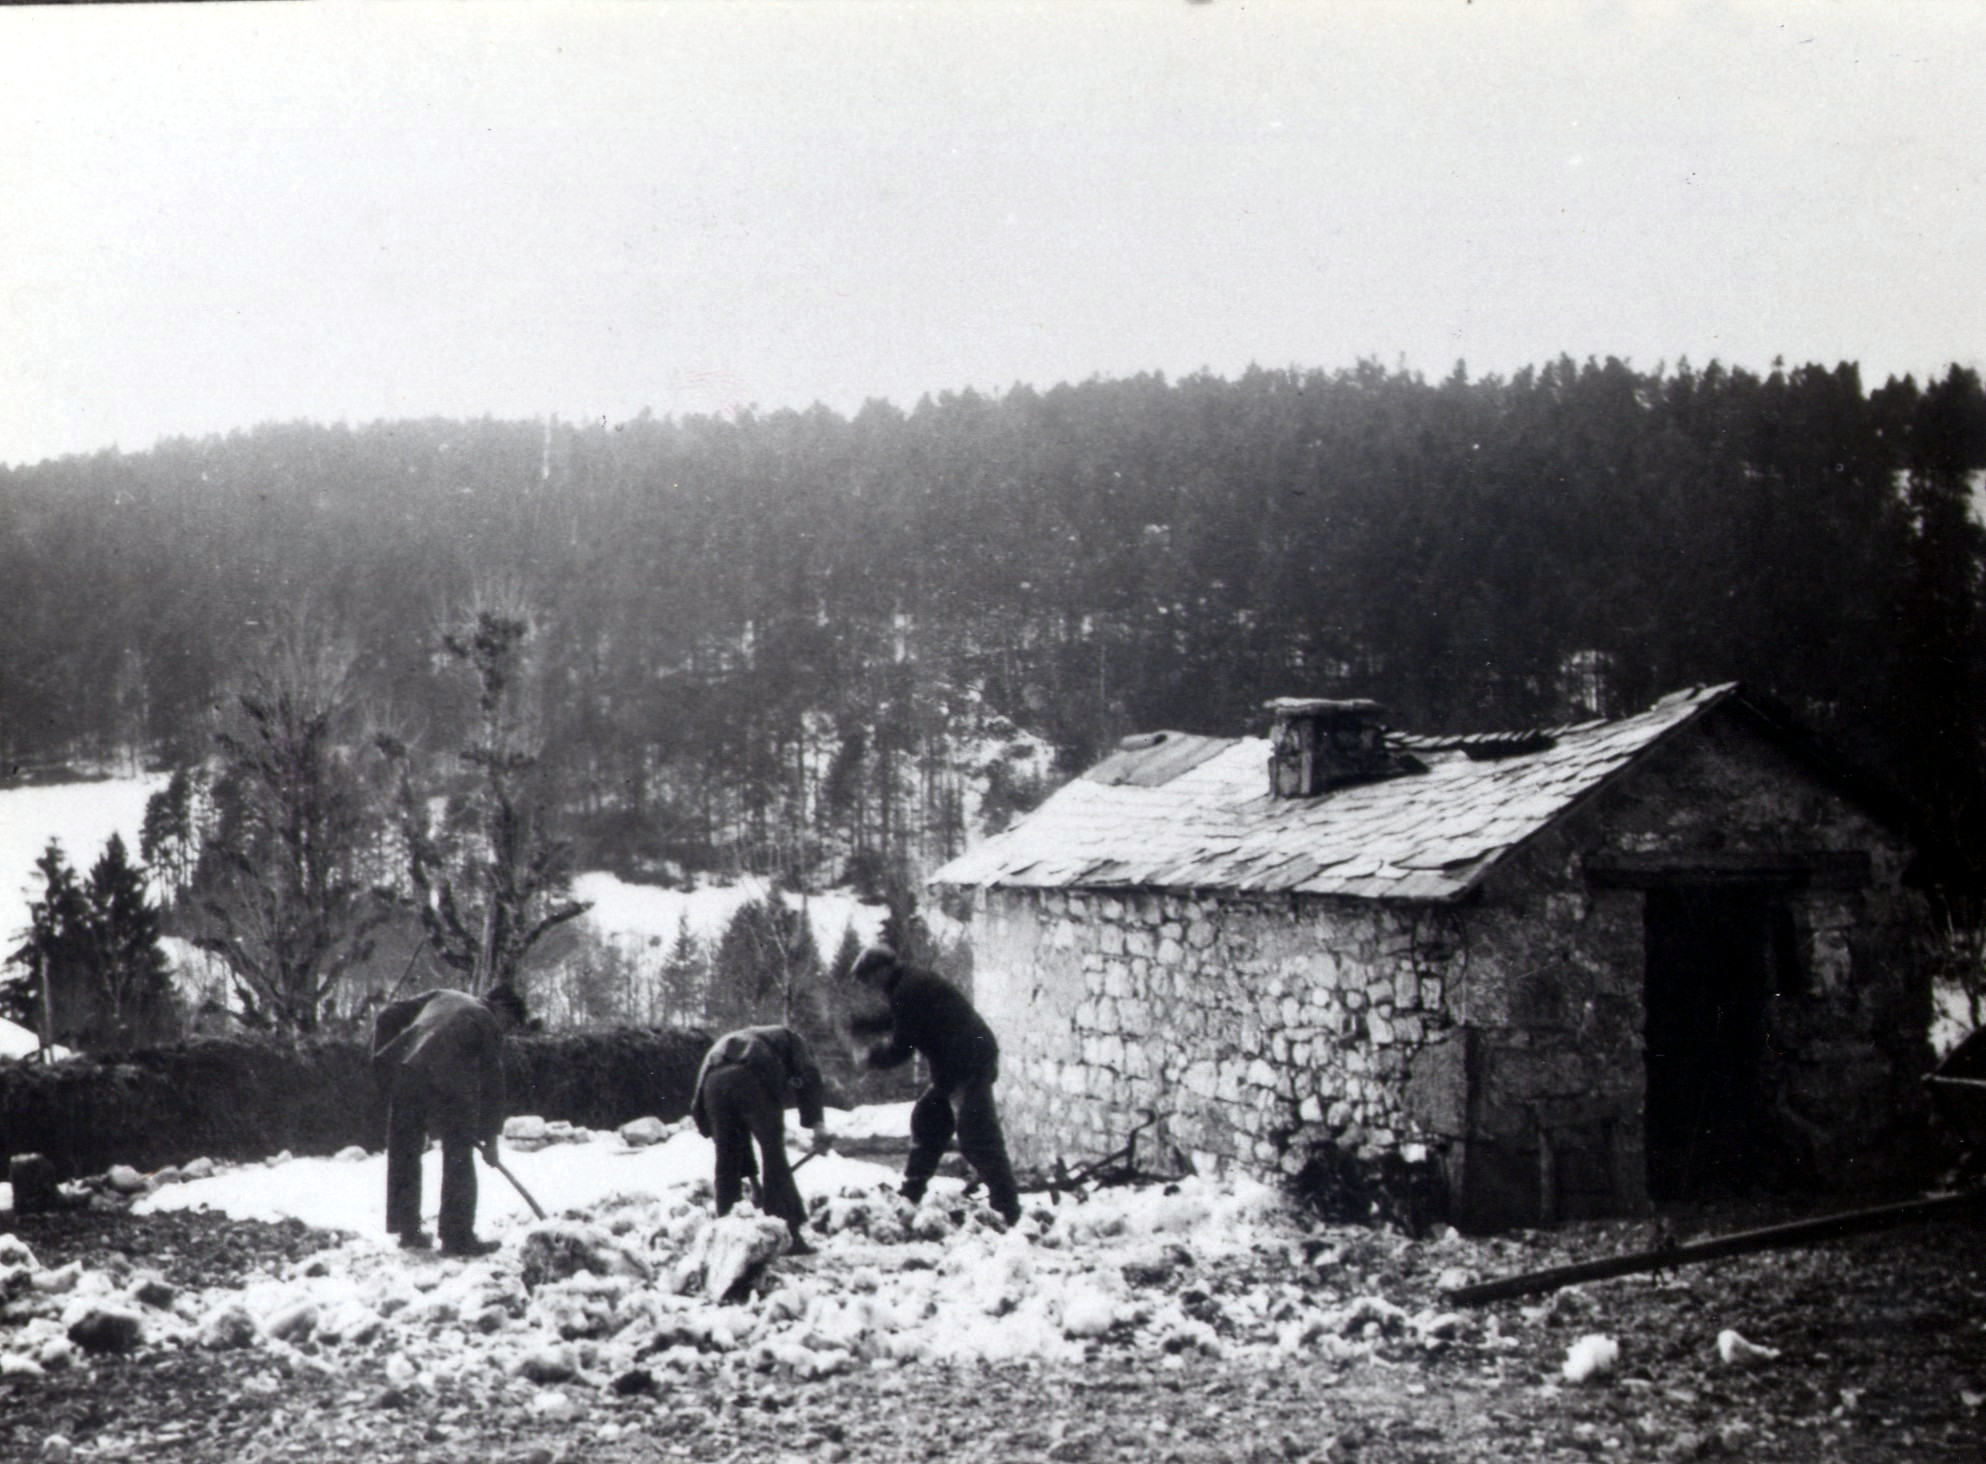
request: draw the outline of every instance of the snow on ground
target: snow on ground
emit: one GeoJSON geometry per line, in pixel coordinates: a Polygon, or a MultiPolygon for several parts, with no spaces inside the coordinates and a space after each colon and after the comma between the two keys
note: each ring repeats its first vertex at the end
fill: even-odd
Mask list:
{"type": "Polygon", "coordinates": [[[833,1112],[825,1124],[835,1136],[848,1138],[872,1138],[908,1135],[910,1113],[915,1104],[910,1101],[896,1103],[865,1106],[853,1110],[833,1112]]]}
{"type": "MultiPolygon", "coordinates": [[[[1311,1234],[1272,1189],[1249,1181],[1183,1180],[1035,1203],[1011,1231],[943,1178],[919,1207],[897,1197],[895,1170],[830,1154],[808,1161],[796,1174],[813,1216],[810,1255],[784,1255],[785,1229],[745,1205],[722,1221],[710,1213],[710,1144],[678,1124],[646,1148],[613,1135],[512,1120],[520,1135],[549,1127],[566,1140],[504,1156],[554,1217],[536,1222],[501,1177],[482,1167],[480,1229],[501,1248],[473,1261],[400,1251],[383,1231],[384,1158],[352,1151],[335,1159],[277,1158],[159,1187],[136,1203],[140,1212],[206,1206],[249,1220],[290,1218],[351,1234],[303,1262],[245,1285],[163,1296],[141,1275],[38,1271],[31,1256],[0,1254],[0,1293],[24,1298],[33,1318],[9,1337],[0,1367],[55,1367],[75,1361],[71,1327],[94,1310],[162,1345],[265,1348],[274,1364],[333,1373],[384,1362],[394,1386],[417,1392],[446,1377],[494,1371],[554,1411],[615,1380],[768,1373],[801,1378],[927,1361],[1077,1361],[1103,1342],[1135,1349],[1159,1369],[1208,1353],[1275,1366],[1300,1353],[1337,1358],[1370,1354],[1381,1334],[1444,1337],[1461,1323],[1454,1315],[1412,1314],[1381,1298],[1258,1283],[1226,1296],[1217,1333],[1198,1289],[1220,1268],[1294,1264],[1311,1234]],[[757,1281],[741,1292],[728,1283],[763,1262],[757,1281]]],[[[902,1132],[905,1105],[828,1115],[830,1133],[902,1132]]],[[[438,1204],[438,1155],[425,1163],[429,1214],[438,1204]]]]}
{"type": "Polygon", "coordinates": [[[139,858],[139,838],[146,802],[168,782],[163,774],[0,790],[0,937],[9,940],[29,923],[28,906],[39,890],[35,863],[52,837],[60,840],[67,862],[85,878],[113,831],[121,835],[134,863],[139,858]]]}
{"type": "MultiPolygon", "coordinates": [[[[39,1038],[36,1032],[0,1017],[0,1058],[17,1058],[37,1052],[39,1048],[39,1038]]],[[[58,1059],[72,1056],[70,1049],[57,1044],[51,1054],[58,1059]]]]}
{"type": "MultiPolygon", "coordinates": [[[[51,838],[59,840],[69,864],[85,877],[112,832],[119,833],[136,861],[145,805],[169,780],[164,774],[0,789],[0,940],[7,949],[28,924],[30,903],[40,890],[34,865],[51,838]]],[[[691,934],[713,950],[741,904],[764,897],[768,883],[756,877],[686,891],[626,883],[609,872],[587,872],[574,878],[574,896],[593,905],[585,920],[596,936],[619,946],[639,969],[660,968],[686,919],[691,934]]],[[[849,890],[807,895],[784,893],[788,906],[805,910],[822,959],[831,961],[850,928],[864,945],[877,939],[888,912],[883,906],[863,903],[849,890]]],[[[235,998],[222,966],[184,941],[168,937],[162,941],[183,996],[194,1006],[208,999],[230,1006],[235,998]]],[[[921,913],[941,939],[957,939],[960,928],[934,907],[921,913]]]]}
{"type": "MultiPolygon", "coordinates": [[[[59,839],[69,863],[85,876],[112,832],[120,833],[135,861],[146,801],[165,786],[168,777],[160,774],[0,790],[0,938],[25,928],[37,878],[34,865],[51,838],[59,839]]],[[[575,896],[594,905],[586,919],[599,936],[619,941],[636,951],[651,947],[665,954],[686,915],[692,935],[714,946],[740,905],[765,896],[766,881],[748,876],[736,883],[685,891],[625,883],[608,872],[588,872],[574,879],[575,896]]],[[[818,949],[831,960],[849,927],[864,944],[876,939],[887,913],[883,906],[864,904],[847,890],[810,895],[804,901],[818,949]]],[[[803,906],[803,897],[787,891],[785,901],[796,910],[803,906]]],[[[933,924],[952,928],[936,910],[924,912],[933,924]]]]}
{"type": "MultiPolygon", "coordinates": [[[[701,886],[693,891],[626,883],[611,873],[595,871],[579,874],[573,881],[574,897],[593,906],[584,919],[598,937],[619,942],[637,960],[644,950],[659,960],[675,941],[686,917],[690,934],[713,949],[741,905],[764,897],[769,886],[763,879],[749,875],[732,884],[701,886]]],[[[806,911],[816,946],[824,961],[832,961],[846,932],[851,928],[862,945],[877,940],[888,913],[883,905],[862,903],[851,891],[835,890],[803,896],[787,890],[782,896],[789,909],[806,911]]],[[[918,911],[933,935],[943,940],[958,939],[963,927],[932,905],[918,911]]]]}
{"type": "MultiPolygon", "coordinates": [[[[292,1217],[316,1228],[347,1231],[384,1245],[391,1239],[384,1229],[385,1156],[350,1152],[343,1158],[291,1158],[222,1170],[211,1178],[168,1185],[141,1199],[135,1207],[139,1212],[209,1207],[237,1218],[273,1222],[292,1217]]],[[[583,1139],[521,1153],[514,1143],[499,1146],[504,1164],[548,1211],[592,1211],[622,1194],[660,1194],[710,1180],[712,1144],[689,1127],[656,1145],[637,1148],[612,1133],[590,1133],[583,1139]]],[[[479,1225],[498,1239],[532,1219],[526,1202],[503,1176],[478,1161],[479,1225]]],[[[823,1192],[842,1182],[873,1183],[889,1177],[874,1165],[829,1155],[814,1160],[796,1176],[804,1194],[823,1192]]],[[[439,1150],[424,1164],[424,1215],[439,1213],[439,1150]]],[[[827,1125],[838,1131],[834,1114],[827,1125]]]]}
{"type": "MultiPolygon", "coordinates": [[[[585,919],[598,936],[620,942],[635,951],[648,947],[666,955],[686,917],[691,935],[714,948],[740,906],[765,896],[767,882],[748,875],[735,884],[703,886],[691,891],[625,883],[609,872],[587,872],[573,880],[574,897],[593,905],[585,919]]],[[[845,929],[853,928],[858,940],[866,944],[877,937],[887,913],[883,907],[861,903],[847,891],[807,895],[804,900],[815,943],[824,960],[831,960],[840,946],[845,929]]],[[[803,896],[786,891],[785,904],[796,910],[803,908],[803,896]]]]}
{"type": "Polygon", "coordinates": [[[1934,988],[1934,1012],[1930,1038],[1934,1052],[1940,1057],[1947,1055],[1956,1045],[1974,1030],[1970,1002],[1964,993],[1953,984],[1941,983],[1934,988]]]}

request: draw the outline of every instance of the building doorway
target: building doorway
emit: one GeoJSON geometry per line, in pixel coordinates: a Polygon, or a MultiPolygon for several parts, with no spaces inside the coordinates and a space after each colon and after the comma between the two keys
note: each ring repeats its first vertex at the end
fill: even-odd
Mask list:
{"type": "Polygon", "coordinates": [[[1762,1078],[1767,1002],[1773,978],[1774,891],[1760,886],[1675,886],[1649,888],[1645,908],[1646,1002],[1645,1015],[1646,1101],[1645,1138],[1649,1195],[1657,1201],[1710,1199],[1745,1191],[1756,1178],[1764,1121],[1762,1078]]]}

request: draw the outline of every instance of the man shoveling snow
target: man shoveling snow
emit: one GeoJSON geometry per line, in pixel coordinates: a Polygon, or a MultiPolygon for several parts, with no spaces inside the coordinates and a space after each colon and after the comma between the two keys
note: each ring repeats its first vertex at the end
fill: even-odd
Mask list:
{"type": "Polygon", "coordinates": [[[849,1027],[855,1036],[886,1037],[870,1047],[865,1060],[874,1070],[898,1066],[920,1053],[930,1067],[931,1085],[911,1110],[911,1143],[901,1194],[913,1203],[921,1200],[955,1132],[960,1152],[986,1185],[988,1203],[1011,1225],[1020,1219],[1021,1205],[992,1093],[998,1073],[998,1044],[989,1026],[963,994],[932,972],[902,964],[890,948],[872,945],[859,956],[850,975],[883,996],[888,1004],[887,1013],[854,1018],[849,1027]]]}
{"type": "Polygon", "coordinates": [[[785,1154],[784,1108],[797,1106],[800,1123],[814,1131],[816,1153],[828,1145],[824,1124],[822,1075],[803,1037],[782,1025],[740,1029],[716,1039],[700,1068],[690,1111],[699,1132],[715,1142],[714,1189],[717,1215],[726,1217],[739,1201],[744,1179],[758,1176],[760,1209],[788,1223],[794,1252],[809,1251],[802,1234],[807,1215],[785,1154]],[[751,1147],[756,1140],[760,1160],[755,1167],[751,1147]]]}
{"type": "Polygon", "coordinates": [[[483,1254],[496,1248],[475,1236],[477,1189],[473,1155],[478,1148],[492,1167],[500,1167],[496,1149],[506,1113],[501,1048],[503,1035],[524,1022],[524,1005],[514,989],[500,985],[480,999],[458,990],[438,989],[385,1007],[375,1020],[372,1058],[374,1073],[388,1094],[387,1147],[387,1226],[407,1249],[427,1249],[433,1242],[422,1227],[420,1210],[422,1153],[430,1131],[442,1140],[442,1185],[439,1230],[443,1252],[459,1255],[483,1254]]]}

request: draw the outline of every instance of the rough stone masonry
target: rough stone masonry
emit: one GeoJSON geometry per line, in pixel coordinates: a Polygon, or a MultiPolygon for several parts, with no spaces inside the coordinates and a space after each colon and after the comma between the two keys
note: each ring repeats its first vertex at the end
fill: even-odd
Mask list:
{"type": "Polygon", "coordinates": [[[1294,1174],[1323,1139],[1370,1159],[1394,1151],[1416,1160],[1440,1121],[1455,1030],[1444,997],[1461,950],[1445,912],[1335,902],[1330,945],[1320,942],[1307,902],[1277,898],[995,890],[988,895],[979,960],[1025,973],[1034,1012],[1071,1012],[1066,1041],[1031,1023],[1010,1028],[1002,1102],[1025,1163],[1048,1163],[1054,1153],[1105,1152],[1155,1113],[1150,1140],[1170,1147],[1199,1170],[1294,1174]]]}
{"type": "Polygon", "coordinates": [[[1652,753],[1625,778],[1569,812],[1508,857],[1464,901],[1397,901],[1236,891],[983,886],[974,891],[975,998],[1003,1040],[1001,1103],[1018,1162],[1027,1167],[1112,1154],[1138,1129],[1141,1157],[1164,1155],[1201,1172],[1293,1176],[1322,1151],[1363,1163],[1426,1164],[1462,1223],[1486,1226],[1641,1210],[1647,1203],[1649,903],[1679,878],[1686,889],[1759,888],[1774,954],[1761,1003],[1758,1177],[1873,1183],[1905,1156],[1893,1139],[1928,1064],[1929,994],[1920,957],[1923,903],[1904,883],[1905,840],[1737,719],[1713,719],[1652,753]]]}

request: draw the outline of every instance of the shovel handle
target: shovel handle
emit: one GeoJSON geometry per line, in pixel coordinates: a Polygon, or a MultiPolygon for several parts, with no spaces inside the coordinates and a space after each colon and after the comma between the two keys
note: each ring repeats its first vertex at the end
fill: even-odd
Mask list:
{"type": "Polygon", "coordinates": [[[796,1172],[821,1154],[833,1151],[831,1142],[827,1147],[811,1149],[789,1167],[792,1172],[796,1172]]]}
{"type": "Polygon", "coordinates": [[[525,1187],[500,1159],[491,1159],[485,1154],[486,1160],[507,1180],[525,1201],[539,1221],[548,1218],[547,1213],[525,1187]]]}

